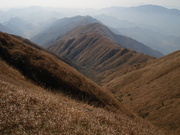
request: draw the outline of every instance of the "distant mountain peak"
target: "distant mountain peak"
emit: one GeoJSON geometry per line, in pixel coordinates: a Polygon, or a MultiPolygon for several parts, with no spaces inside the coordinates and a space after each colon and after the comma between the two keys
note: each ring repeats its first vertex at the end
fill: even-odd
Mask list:
{"type": "Polygon", "coordinates": [[[17,17],[10,18],[10,20],[6,23],[26,23],[22,18],[15,16],[17,17]]]}
{"type": "Polygon", "coordinates": [[[60,19],[54,22],[48,27],[45,30],[38,34],[34,36],[31,40],[36,43],[42,45],[47,46],[51,44],[58,38],[61,36],[62,36],[73,29],[80,26],[84,26],[93,23],[99,23],[99,21],[98,20],[93,18],[90,16],[74,16],[76,17],[64,18],[60,19]]]}

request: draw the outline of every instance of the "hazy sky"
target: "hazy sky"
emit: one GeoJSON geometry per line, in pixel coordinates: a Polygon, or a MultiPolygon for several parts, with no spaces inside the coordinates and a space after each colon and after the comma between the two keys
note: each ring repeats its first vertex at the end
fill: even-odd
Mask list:
{"type": "Polygon", "coordinates": [[[134,6],[146,4],[152,4],[164,6],[170,8],[176,8],[180,9],[180,0],[0,0],[0,9],[3,9],[15,7],[19,7],[36,6],[55,7],[74,8],[95,8],[97,9],[106,7],[117,6],[134,6]]]}

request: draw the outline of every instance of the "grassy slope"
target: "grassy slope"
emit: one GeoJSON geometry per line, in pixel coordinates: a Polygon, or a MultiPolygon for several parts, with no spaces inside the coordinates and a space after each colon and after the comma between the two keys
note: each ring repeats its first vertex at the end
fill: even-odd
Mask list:
{"type": "Polygon", "coordinates": [[[163,56],[160,52],[153,50],[152,49],[137,41],[131,38],[121,35],[117,35],[115,34],[109,29],[103,25],[99,23],[95,23],[87,25],[78,27],[74,29],[62,36],[60,36],[61,41],[63,36],[67,38],[67,36],[70,37],[79,35],[83,33],[89,33],[93,31],[94,32],[98,32],[105,36],[107,38],[114,41],[118,46],[134,50],[137,52],[145,54],[151,56],[158,57],[163,56]]]}
{"type": "Polygon", "coordinates": [[[68,18],[64,18],[57,20],[53,23],[51,24],[45,29],[38,34],[31,38],[31,42],[32,41],[36,43],[45,47],[47,47],[55,42],[58,37],[63,35],[75,28],[79,26],[87,25],[88,24],[97,22],[99,21],[89,16],[76,16],[74,17],[68,18]]]}
{"type": "Polygon", "coordinates": [[[108,35],[108,31],[104,27],[99,24],[91,24],[93,25],[88,25],[83,27],[79,27],[70,32],[59,39],[56,44],[53,45],[49,47],[49,51],[50,50],[58,55],[65,56],[72,60],[72,61],[76,62],[82,66],[85,66],[86,69],[96,76],[95,78],[99,81],[106,78],[108,74],[105,74],[108,72],[103,72],[110,70],[118,68],[124,66],[132,66],[138,63],[143,63],[153,58],[136,52],[135,51],[124,48],[119,47],[115,42],[110,39],[105,35],[108,35]],[[102,74],[100,75],[97,74],[102,74]]]}
{"type": "MultiPolygon", "coordinates": [[[[142,117],[152,122],[153,124],[162,129],[168,134],[174,134],[178,135],[180,131],[180,123],[179,119],[180,115],[177,113],[180,109],[179,106],[180,102],[179,97],[180,99],[180,82],[179,84],[180,76],[180,51],[176,52],[161,58],[153,61],[143,68],[135,70],[129,73],[119,77],[109,82],[105,87],[113,92],[117,97],[121,101],[127,106],[142,117]]],[[[118,72],[115,73],[118,74],[118,72]]]]}
{"type": "Polygon", "coordinates": [[[2,33],[0,33],[1,34],[0,39],[0,56],[4,59],[10,64],[21,71],[25,76],[38,84],[44,87],[47,87],[64,93],[70,95],[74,98],[81,100],[86,101],[90,103],[97,104],[97,106],[107,107],[109,106],[112,110],[112,107],[119,108],[120,108],[125,111],[126,109],[122,106],[113,98],[109,92],[104,90],[96,84],[84,76],[68,65],[58,59],[54,56],[41,50],[39,50],[24,43],[16,39],[9,35],[2,33]]]}
{"type": "Polygon", "coordinates": [[[21,37],[16,35],[10,35],[17,39],[28,45],[29,45],[39,50],[41,50],[54,56],[58,59],[66,63],[72,67],[78,70],[79,71],[81,71],[84,70],[75,63],[69,59],[68,59],[65,57],[60,57],[57,55],[51,52],[46,49],[42,48],[44,47],[39,46],[36,44],[27,39],[21,37]]]}
{"type": "MultiPolygon", "coordinates": [[[[72,99],[62,94],[54,92],[53,93],[48,90],[38,86],[30,81],[25,77],[17,70],[10,66],[0,57],[0,110],[0,134],[53,134],[57,134],[66,135],[70,134],[85,135],[102,135],[106,134],[109,135],[130,134],[147,135],[151,134],[155,135],[159,135],[163,134],[151,125],[140,119],[136,118],[129,118],[126,114],[119,111],[115,112],[107,111],[102,108],[97,108],[72,99]]],[[[18,41],[14,41],[10,36],[1,33],[1,37],[4,36],[11,39],[11,43],[17,42],[19,46],[22,44],[18,41]]],[[[19,49],[15,50],[18,51],[19,49]]]]}

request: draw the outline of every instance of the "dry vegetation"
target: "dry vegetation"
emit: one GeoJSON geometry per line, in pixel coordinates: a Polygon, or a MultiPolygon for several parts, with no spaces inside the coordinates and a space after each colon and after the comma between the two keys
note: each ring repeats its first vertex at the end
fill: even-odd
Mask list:
{"type": "Polygon", "coordinates": [[[0,33],[1,34],[0,39],[0,56],[8,63],[18,69],[22,74],[36,83],[44,87],[48,88],[65,93],[65,94],[70,95],[74,98],[87,102],[90,104],[96,104],[97,106],[106,107],[110,107],[111,109],[116,108],[118,108],[125,112],[127,112],[125,108],[119,104],[119,102],[107,91],[106,91],[71,67],[58,59],[54,56],[42,50],[38,50],[37,47],[35,48],[24,43],[23,42],[16,39],[9,35],[2,33],[0,33]]]}
{"type": "Polygon", "coordinates": [[[126,115],[121,112],[109,112],[101,108],[97,108],[72,99],[62,94],[58,93],[51,92],[35,85],[22,76],[18,71],[12,68],[0,59],[0,120],[0,134],[19,135],[25,134],[30,135],[34,134],[35,135],[51,135],[49,134],[58,135],[158,135],[163,134],[151,125],[141,120],[136,118],[132,119],[126,115]]]}
{"type": "MultiPolygon", "coordinates": [[[[96,84],[65,63],[60,60],[61,58],[50,53],[26,40],[6,34],[0,32],[0,122],[0,134],[62,134],[66,135],[69,134],[96,135],[105,134],[110,135],[114,134],[121,135],[150,135],[163,134],[159,130],[130,112],[107,91],[96,84]]],[[[120,102],[124,102],[130,109],[134,111],[142,117],[152,122],[154,125],[163,130],[168,134],[173,134],[178,135],[180,126],[179,119],[179,94],[180,85],[178,80],[180,80],[179,71],[180,51],[176,52],[168,56],[150,62],[142,65],[139,65],[153,58],[125,49],[119,49],[110,41],[107,42],[113,46],[109,48],[109,44],[104,44],[103,39],[95,39],[101,35],[94,37],[94,34],[88,36],[87,41],[95,45],[92,60],[98,59],[97,63],[90,63],[89,68],[99,69],[104,68],[99,76],[107,77],[104,75],[109,75],[109,79],[101,81],[104,83],[110,81],[109,83],[104,86],[113,92],[120,102]],[[98,49],[104,50],[104,54],[96,55],[98,49]],[[116,56],[122,57],[116,60],[116,56]],[[117,79],[109,81],[114,77],[117,79]],[[123,66],[116,65],[118,63],[123,66]],[[117,75],[119,72],[121,76],[117,75]]],[[[73,51],[69,51],[69,54],[73,56],[84,48],[85,41],[77,48],[73,51]]],[[[78,62],[84,62],[90,58],[82,56],[74,57],[80,60],[78,62]]],[[[73,45],[85,38],[81,37],[75,41],[73,45]]],[[[87,53],[87,49],[86,51],[82,53],[87,53]]]]}
{"type": "MultiPolygon", "coordinates": [[[[129,108],[145,119],[148,120],[156,126],[163,130],[168,134],[179,135],[180,131],[180,114],[178,113],[180,109],[180,82],[179,84],[180,76],[180,50],[171,54],[151,62],[143,68],[137,69],[129,73],[116,78],[105,85],[105,87],[113,92],[115,96],[129,108]]],[[[118,74],[118,72],[115,73],[118,74]]]]}
{"type": "Polygon", "coordinates": [[[113,70],[120,67],[124,66],[132,66],[138,63],[143,63],[153,58],[149,56],[135,52],[135,51],[121,47],[118,45],[111,39],[109,37],[113,36],[111,32],[105,27],[99,24],[89,24],[91,25],[83,26],[79,27],[71,31],[65,35],[59,38],[57,42],[49,47],[48,49],[58,55],[63,56],[64,56],[84,67],[90,73],[86,75],[99,83],[103,83],[101,81],[109,76],[108,72],[105,71],[113,70]]]}
{"type": "MultiPolygon", "coordinates": [[[[180,96],[180,82],[179,84],[180,77],[179,52],[169,55],[160,59],[156,59],[136,52],[132,50],[127,49],[120,47],[112,40],[110,40],[112,35],[105,29],[100,25],[95,24],[91,24],[91,25],[79,27],[71,31],[65,35],[59,38],[59,40],[53,45],[49,47],[50,50],[59,55],[65,56],[83,66],[91,73],[89,76],[100,84],[105,86],[105,88],[111,91],[118,100],[126,105],[133,111],[143,118],[153,123],[154,125],[163,130],[168,134],[179,134],[180,121],[179,120],[179,113],[177,113],[180,109],[179,107],[180,101],[179,102],[180,96]],[[95,75],[95,79],[93,78],[95,75]]],[[[125,40],[126,44],[128,44],[128,40],[125,40]]]]}

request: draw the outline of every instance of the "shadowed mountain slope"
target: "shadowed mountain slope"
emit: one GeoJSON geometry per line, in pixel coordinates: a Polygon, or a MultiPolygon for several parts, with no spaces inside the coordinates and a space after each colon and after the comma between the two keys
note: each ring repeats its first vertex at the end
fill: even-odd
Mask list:
{"type": "Polygon", "coordinates": [[[61,37],[57,41],[57,43],[49,47],[49,50],[59,55],[68,57],[70,59],[85,67],[91,74],[93,77],[93,72],[95,77],[101,84],[105,84],[105,88],[111,91],[115,96],[120,101],[128,105],[128,107],[142,117],[148,120],[158,127],[165,131],[168,134],[177,134],[179,130],[178,128],[179,122],[178,118],[180,114],[176,113],[179,109],[178,107],[179,101],[179,85],[178,81],[179,75],[179,52],[164,57],[159,59],[155,59],[146,55],[141,54],[136,52],[132,50],[121,47],[109,37],[113,36],[107,32],[107,29],[103,29],[102,25],[98,24],[90,24],[90,25],[79,27],[61,37]]]}
{"type": "MultiPolygon", "coordinates": [[[[139,63],[143,63],[147,61],[152,59],[152,58],[146,55],[138,53],[132,50],[124,48],[123,46],[121,47],[115,43],[112,39],[114,35],[108,29],[100,24],[90,24],[90,25],[79,27],[69,32],[65,35],[59,38],[56,43],[48,48],[51,51],[58,55],[65,56],[71,60],[82,66],[84,66],[88,71],[92,72],[96,75],[99,73],[112,69],[115,69],[119,67],[125,65],[133,65],[139,63]]],[[[125,37],[124,42],[126,39],[125,37]]]]}
{"type": "Polygon", "coordinates": [[[37,49],[45,52],[56,57],[58,59],[64,62],[77,70],[82,72],[83,70],[81,67],[69,59],[65,57],[61,57],[57,55],[42,47],[34,43],[29,40],[16,35],[10,35],[17,39],[28,45],[29,45],[37,49]]]}
{"type": "MultiPolygon", "coordinates": [[[[104,86],[106,88],[114,93],[116,97],[132,110],[145,119],[148,120],[155,125],[166,132],[167,134],[178,135],[180,131],[179,111],[180,109],[179,105],[180,103],[180,82],[179,84],[180,76],[180,50],[171,54],[161,58],[153,61],[149,63],[143,68],[137,69],[119,77],[111,81],[104,86]]],[[[117,72],[113,74],[119,74],[117,72]]]]}
{"type": "Polygon", "coordinates": [[[92,23],[99,22],[99,21],[89,16],[78,16],[70,18],[65,18],[57,20],[44,30],[38,34],[31,38],[31,42],[32,40],[33,42],[43,46],[46,47],[55,42],[58,37],[63,35],[75,28],[79,26],[86,25],[92,23]]]}
{"type": "Polygon", "coordinates": [[[98,23],[93,23],[85,26],[81,26],[79,27],[74,29],[63,36],[60,36],[60,37],[56,42],[59,40],[67,39],[69,38],[73,38],[77,36],[81,35],[85,33],[92,33],[92,32],[101,34],[102,35],[110,40],[111,40],[121,47],[126,48],[132,49],[140,53],[142,53],[150,56],[157,57],[164,56],[159,52],[154,50],[135,40],[125,36],[119,35],[114,34],[113,32],[103,25],[98,23]]]}
{"type": "Polygon", "coordinates": [[[93,82],[88,79],[77,71],[54,56],[50,54],[36,48],[32,46],[30,46],[16,39],[9,35],[2,33],[0,33],[0,56],[11,65],[12,65],[16,68],[22,72],[22,74],[36,83],[44,87],[53,89],[54,90],[62,92],[71,96],[77,99],[85,102],[89,102],[89,104],[96,104],[97,106],[106,107],[113,107],[121,109],[125,111],[126,109],[123,107],[121,108],[118,102],[112,97],[110,93],[105,90],[104,90],[99,86],[93,82]]]}
{"type": "Polygon", "coordinates": [[[29,135],[36,134],[49,134],[53,135],[62,134],[70,134],[77,135],[81,134],[96,135],[96,134],[101,135],[107,134],[111,135],[124,134],[132,134],[147,135],[151,134],[156,135],[163,135],[163,133],[159,131],[151,125],[140,119],[136,118],[132,119],[128,117],[122,113],[109,112],[101,108],[97,108],[71,99],[59,93],[53,93],[38,86],[34,84],[28,80],[18,71],[14,69],[3,60],[0,58],[0,96],[1,94],[0,103],[0,134],[15,134],[13,135],[25,134],[29,135]]]}

